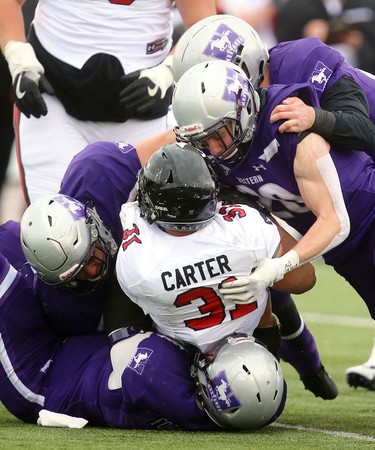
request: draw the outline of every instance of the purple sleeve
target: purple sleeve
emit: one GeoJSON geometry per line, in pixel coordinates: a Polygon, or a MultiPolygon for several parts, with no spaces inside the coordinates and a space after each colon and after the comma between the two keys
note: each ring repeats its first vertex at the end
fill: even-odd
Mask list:
{"type": "Polygon", "coordinates": [[[131,144],[120,142],[103,142],[94,143],[89,145],[73,158],[65,174],[60,187],[60,192],[75,198],[84,203],[88,201],[93,202],[101,219],[111,229],[113,236],[118,244],[121,242],[122,232],[121,222],[119,216],[121,205],[128,201],[135,186],[138,172],[142,168],[135,149],[131,144]]]}

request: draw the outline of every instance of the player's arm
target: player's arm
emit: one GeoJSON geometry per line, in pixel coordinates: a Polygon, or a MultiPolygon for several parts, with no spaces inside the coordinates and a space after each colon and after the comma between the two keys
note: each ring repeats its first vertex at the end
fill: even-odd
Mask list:
{"type": "Polygon", "coordinates": [[[216,4],[215,0],[176,0],[175,3],[183,21],[185,29],[186,29],[193,25],[193,24],[206,17],[211,16],[216,14],[216,4]]]}
{"type": "Polygon", "coordinates": [[[3,51],[5,45],[11,40],[26,42],[25,29],[23,16],[22,11],[22,6],[25,2],[25,0],[2,0],[0,3],[0,42],[1,50],[3,51]]]}
{"type": "Polygon", "coordinates": [[[266,258],[262,261],[251,275],[231,282],[223,283],[220,292],[223,296],[227,295],[238,303],[247,303],[256,297],[261,290],[273,285],[284,278],[287,274],[302,265],[334,248],[346,239],[350,231],[350,222],[343,198],[339,178],[329,152],[330,146],[322,137],[311,132],[299,143],[294,163],[294,173],[302,197],[306,205],[316,217],[316,221],[305,234],[291,249],[281,256],[273,259],[266,258]]]}
{"type": "Polygon", "coordinates": [[[139,159],[142,165],[143,166],[152,154],[162,146],[169,144],[176,143],[176,137],[172,129],[162,133],[158,135],[142,140],[135,144],[135,148],[139,159]]]}
{"type": "Polygon", "coordinates": [[[7,62],[12,79],[15,102],[22,113],[29,117],[32,115],[38,118],[47,114],[47,108],[41,92],[54,93],[52,87],[44,76],[44,69],[38,60],[32,47],[28,42],[26,44],[25,27],[22,10],[23,0],[2,0],[0,3],[0,42],[1,50],[7,62]]]}
{"type": "Polygon", "coordinates": [[[344,76],[335,83],[325,94],[321,102],[321,108],[315,108],[306,104],[299,97],[290,97],[286,99],[272,111],[270,119],[271,123],[281,120],[285,121],[279,127],[279,132],[302,132],[306,130],[310,130],[325,138],[332,145],[340,148],[349,149],[368,150],[373,151],[375,147],[375,126],[369,116],[369,109],[366,95],[358,83],[350,77],[344,76]]]}
{"type": "Polygon", "coordinates": [[[108,284],[109,286],[103,300],[103,318],[104,330],[110,337],[115,330],[120,330],[125,327],[131,327],[131,329],[137,331],[142,330],[144,331],[152,329],[152,322],[149,316],[144,314],[143,310],[138,305],[131,301],[121,288],[117,280],[115,273],[113,273],[108,284]]]}
{"type": "Polygon", "coordinates": [[[306,205],[316,217],[316,221],[296,245],[294,249],[298,254],[300,263],[308,261],[327,252],[343,242],[350,233],[350,222],[343,197],[339,178],[336,169],[329,152],[330,146],[322,137],[314,133],[309,133],[298,145],[294,165],[294,173],[302,197],[306,205]]]}
{"type": "MultiPolygon", "coordinates": [[[[285,274],[284,278],[274,284],[272,288],[285,292],[300,294],[309,290],[316,284],[316,279],[314,266],[310,263],[306,263],[285,274]]],[[[273,220],[278,229],[281,239],[280,248],[277,256],[278,258],[284,255],[296,245],[297,243],[296,239],[285,229],[278,223],[274,220],[273,220]]]]}

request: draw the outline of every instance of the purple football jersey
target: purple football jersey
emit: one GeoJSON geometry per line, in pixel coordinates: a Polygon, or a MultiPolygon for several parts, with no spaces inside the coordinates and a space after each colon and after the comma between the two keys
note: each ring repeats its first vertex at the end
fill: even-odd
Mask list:
{"type": "Polygon", "coordinates": [[[44,319],[49,326],[63,333],[72,334],[76,334],[97,331],[101,324],[103,311],[101,290],[92,294],[85,296],[78,296],[73,293],[66,290],[53,288],[39,279],[28,263],[22,250],[20,239],[20,222],[8,221],[0,227],[0,251],[16,269],[29,277],[33,284],[34,291],[38,301],[42,308],[44,313],[44,319]]]}
{"type": "Polygon", "coordinates": [[[354,79],[363,89],[368,99],[371,120],[375,123],[375,77],[371,74],[350,66],[341,54],[318,39],[319,38],[312,37],[281,43],[270,49],[270,58],[269,62],[270,76],[270,84],[276,84],[309,83],[315,88],[319,101],[335,82],[344,76],[348,76],[354,79]]]}
{"type": "MultiPolygon", "coordinates": [[[[279,123],[270,124],[270,112],[287,97],[295,95],[301,98],[306,103],[316,107],[318,100],[310,83],[290,86],[274,85],[267,88],[267,102],[258,119],[257,129],[245,158],[226,176],[222,176],[222,181],[227,184],[235,185],[238,189],[257,196],[266,207],[296,229],[303,235],[313,224],[316,218],[305,205],[298,188],[295,177],[293,167],[298,141],[298,133],[278,133],[279,123]]],[[[374,255],[375,239],[375,167],[371,157],[361,152],[350,151],[344,152],[331,148],[330,154],[339,176],[343,197],[351,225],[349,236],[339,245],[324,255],[324,259],[349,281],[366,302],[371,314],[375,319],[375,301],[373,293],[375,289],[375,276],[371,276],[375,269],[374,255]],[[363,251],[357,250],[363,247],[363,251]]]]}
{"type": "Polygon", "coordinates": [[[182,427],[193,429],[214,429],[218,428],[197,405],[195,398],[195,385],[189,373],[189,353],[166,338],[152,333],[141,340],[132,359],[122,374],[122,387],[110,390],[108,386],[108,379],[112,371],[108,339],[104,334],[96,333],[65,338],[46,326],[42,309],[36,299],[32,278],[17,271],[0,252],[0,400],[9,411],[21,420],[36,424],[39,411],[43,409],[87,419],[91,425],[120,427],[129,429],[136,428],[147,428],[164,429],[182,427]]]}

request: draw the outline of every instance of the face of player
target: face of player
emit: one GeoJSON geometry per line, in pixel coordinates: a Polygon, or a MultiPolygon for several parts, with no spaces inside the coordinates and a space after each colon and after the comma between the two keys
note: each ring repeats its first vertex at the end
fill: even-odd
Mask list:
{"type": "Polygon", "coordinates": [[[94,251],[91,257],[88,261],[84,268],[77,274],[76,279],[83,281],[94,280],[98,278],[101,274],[103,269],[103,265],[105,261],[105,256],[103,250],[99,246],[95,246],[94,251]]]}
{"type": "MultiPolygon", "coordinates": [[[[233,141],[232,127],[232,123],[228,123],[224,126],[213,133],[211,135],[200,141],[202,146],[208,150],[213,157],[217,157],[221,155],[224,151],[230,147],[233,141]]],[[[237,149],[233,149],[233,152],[227,155],[225,159],[230,158],[237,149]]]]}

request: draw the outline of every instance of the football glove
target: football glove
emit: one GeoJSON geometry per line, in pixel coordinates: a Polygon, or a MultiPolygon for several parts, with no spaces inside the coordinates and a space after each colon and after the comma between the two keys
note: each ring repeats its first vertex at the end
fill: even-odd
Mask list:
{"type": "Polygon", "coordinates": [[[12,77],[13,89],[15,98],[15,102],[22,113],[28,118],[32,115],[37,118],[47,114],[47,107],[41,93],[44,92],[53,95],[54,91],[52,87],[44,75],[44,69],[37,59],[33,47],[28,43],[13,41],[9,41],[3,49],[3,53],[8,63],[10,73],[12,77]]]}
{"type": "Polygon", "coordinates": [[[270,258],[263,259],[255,269],[252,274],[246,277],[242,277],[234,281],[222,283],[219,290],[224,300],[232,300],[235,304],[248,303],[257,300],[268,287],[284,278],[284,274],[299,266],[299,258],[296,251],[292,250],[279,258],[268,259],[270,258]]]}
{"type": "Polygon", "coordinates": [[[133,72],[126,75],[121,78],[123,89],[120,93],[120,103],[129,117],[144,120],[150,120],[165,116],[171,103],[173,88],[173,76],[171,68],[169,64],[170,59],[168,56],[163,63],[151,68],[133,72]]]}

